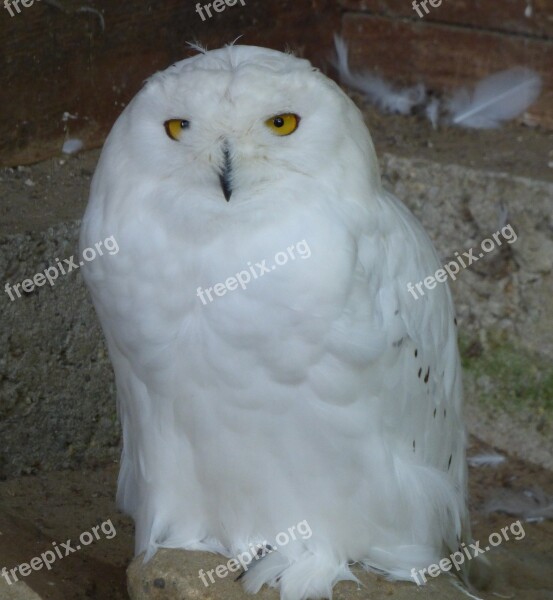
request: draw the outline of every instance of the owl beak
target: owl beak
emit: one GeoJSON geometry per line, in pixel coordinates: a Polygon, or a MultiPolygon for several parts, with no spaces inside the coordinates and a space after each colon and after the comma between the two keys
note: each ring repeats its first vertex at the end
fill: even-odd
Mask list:
{"type": "Polygon", "coordinates": [[[219,178],[222,191],[227,202],[230,200],[232,193],[232,161],[231,159],[228,141],[225,140],[223,147],[223,164],[220,171],[219,178]]]}

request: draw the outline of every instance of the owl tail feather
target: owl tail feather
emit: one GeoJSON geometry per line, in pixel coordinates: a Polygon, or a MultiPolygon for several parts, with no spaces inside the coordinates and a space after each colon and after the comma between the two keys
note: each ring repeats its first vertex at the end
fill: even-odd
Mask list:
{"type": "Polygon", "coordinates": [[[246,573],[241,577],[245,590],[250,593],[257,593],[264,584],[276,588],[280,587],[280,600],[313,600],[331,598],[333,586],[339,581],[346,580],[361,583],[352,573],[346,563],[341,564],[330,556],[326,557],[312,554],[307,552],[293,559],[288,558],[275,551],[250,567],[246,573]]]}

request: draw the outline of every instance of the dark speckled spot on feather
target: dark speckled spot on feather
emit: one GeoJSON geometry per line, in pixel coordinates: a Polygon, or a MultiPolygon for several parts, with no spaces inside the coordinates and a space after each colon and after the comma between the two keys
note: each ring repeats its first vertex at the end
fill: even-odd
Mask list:
{"type": "Polygon", "coordinates": [[[429,377],[430,367],[428,367],[427,371],[424,378],[424,382],[427,383],[428,383],[429,377]]]}
{"type": "Polygon", "coordinates": [[[449,458],[448,465],[448,471],[451,465],[452,459],[452,453],[449,458]]]}
{"type": "Polygon", "coordinates": [[[422,372],[422,368],[419,368],[418,375],[419,379],[421,376],[422,372]]]}

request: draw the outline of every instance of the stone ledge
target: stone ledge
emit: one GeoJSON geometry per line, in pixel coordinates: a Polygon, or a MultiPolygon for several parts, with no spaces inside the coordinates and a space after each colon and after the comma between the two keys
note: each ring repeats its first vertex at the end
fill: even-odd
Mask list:
{"type": "MultiPolygon", "coordinates": [[[[255,595],[246,594],[240,582],[235,581],[237,574],[230,574],[224,578],[219,578],[214,574],[215,583],[211,583],[206,587],[199,578],[199,570],[208,571],[228,562],[225,557],[204,552],[194,552],[179,550],[160,550],[148,564],[144,565],[141,556],[135,558],[128,570],[128,589],[131,600],[168,600],[172,599],[203,600],[280,600],[280,595],[277,590],[264,587],[255,595]]],[[[390,582],[354,566],[352,570],[361,582],[361,586],[351,582],[340,582],[333,589],[333,600],[387,600],[393,596],[394,600],[412,600],[416,598],[443,600],[466,600],[467,595],[452,585],[451,577],[439,577],[423,587],[417,587],[415,583],[403,582],[390,582]]]]}

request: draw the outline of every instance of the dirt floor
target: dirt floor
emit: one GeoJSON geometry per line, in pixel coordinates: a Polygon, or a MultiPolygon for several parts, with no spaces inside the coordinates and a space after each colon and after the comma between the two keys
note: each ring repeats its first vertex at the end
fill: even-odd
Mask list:
{"type": "MultiPolygon", "coordinates": [[[[65,471],[38,475],[0,482],[0,568],[5,566],[9,569],[50,549],[55,541],[58,546],[71,539],[73,548],[80,534],[110,519],[118,534],[106,540],[100,531],[100,539],[54,564],[51,570],[35,572],[25,579],[26,583],[46,600],[127,600],[125,571],[133,555],[133,527],[130,520],[116,511],[114,500],[118,466],[114,464],[98,470],[86,472],[65,471]]],[[[482,595],[486,598],[510,598],[524,600],[547,600],[553,598],[553,520],[523,524],[524,539],[506,541],[489,552],[488,556],[497,569],[496,583],[490,592],[482,595]]],[[[489,535],[516,521],[520,517],[498,513],[487,514],[486,507],[491,500],[500,498],[507,493],[517,492],[522,498],[525,490],[542,490],[550,499],[553,495],[553,473],[529,463],[510,458],[496,467],[470,468],[470,491],[474,537],[484,548],[489,535]]],[[[473,438],[469,450],[469,456],[491,451],[489,447],[473,438]]]]}

